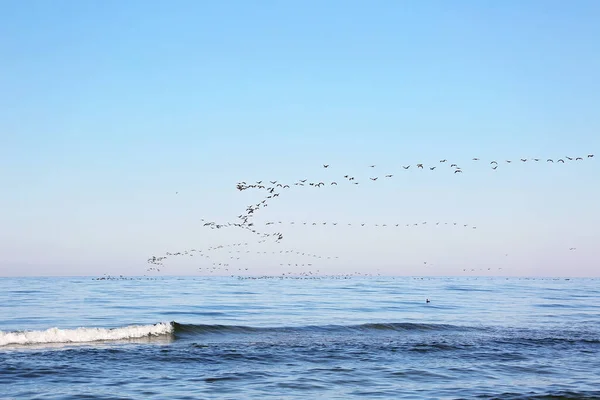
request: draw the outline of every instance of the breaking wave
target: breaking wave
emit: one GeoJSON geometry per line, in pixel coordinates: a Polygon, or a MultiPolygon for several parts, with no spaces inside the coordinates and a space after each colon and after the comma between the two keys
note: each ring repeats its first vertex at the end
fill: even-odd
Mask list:
{"type": "Polygon", "coordinates": [[[170,335],[174,333],[174,327],[173,323],[164,322],[151,325],[133,325],[116,328],[88,328],[82,327],[75,329],[67,329],[51,328],[46,330],[34,331],[24,331],[4,332],[0,331],[0,347],[11,345],[27,345],[61,343],[82,343],[102,341],[113,341],[170,335]]]}
{"type": "Polygon", "coordinates": [[[65,329],[53,328],[37,331],[28,331],[0,332],[0,346],[17,345],[59,344],[96,342],[107,341],[119,341],[152,337],[186,335],[217,334],[243,334],[277,332],[336,332],[340,333],[347,332],[392,331],[434,331],[467,330],[472,328],[441,324],[405,323],[372,323],[346,326],[342,325],[309,326],[291,327],[258,327],[231,325],[225,325],[181,324],[173,321],[157,323],[152,325],[133,325],[116,328],[90,328],[82,327],[75,329],[65,329]]]}
{"type": "Polygon", "coordinates": [[[597,332],[593,331],[583,333],[570,330],[557,332],[539,331],[535,330],[495,329],[483,326],[464,326],[448,324],[414,323],[403,322],[373,323],[350,325],[264,326],[227,325],[215,324],[189,324],[173,322],[162,322],[150,325],[131,325],[114,328],[98,328],[82,327],[75,329],[67,329],[51,328],[47,330],[0,332],[0,346],[16,346],[78,344],[97,342],[133,341],[138,342],[172,340],[208,335],[259,335],[264,334],[315,335],[355,335],[360,334],[373,335],[389,333],[402,335],[432,333],[455,333],[478,332],[486,335],[488,342],[506,345],[516,344],[546,346],[577,344],[597,346],[600,342],[597,332]]]}

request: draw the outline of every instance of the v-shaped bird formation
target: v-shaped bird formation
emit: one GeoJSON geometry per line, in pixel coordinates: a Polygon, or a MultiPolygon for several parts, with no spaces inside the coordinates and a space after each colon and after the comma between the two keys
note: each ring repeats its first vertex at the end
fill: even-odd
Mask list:
{"type": "MultiPolygon", "coordinates": [[[[354,174],[341,171],[337,174],[335,165],[327,163],[322,164],[322,168],[332,175],[329,180],[303,178],[289,182],[281,182],[277,180],[240,181],[235,185],[238,191],[256,190],[264,192],[264,197],[255,203],[249,205],[237,217],[235,222],[220,222],[201,220],[202,227],[210,229],[241,229],[259,237],[253,244],[270,242],[281,243],[284,239],[284,233],[280,228],[275,232],[265,232],[271,227],[285,227],[289,229],[295,227],[318,227],[330,229],[353,228],[375,228],[386,229],[427,227],[434,228],[451,227],[476,230],[477,226],[472,224],[454,221],[411,221],[378,223],[339,221],[320,221],[310,220],[254,222],[254,217],[282,194],[295,188],[317,189],[325,187],[336,187],[342,184],[357,185],[392,180],[401,174],[413,171],[434,172],[448,172],[454,175],[466,173],[473,168],[484,167],[491,171],[520,164],[541,163],[548,165],[564,165],[589,161],[594,158],[594,154],[545,158],[539,157],[522,157],[514,159],[484,160],[474,156],[466,162],[452,162],[447,159],[442,159],[434,163],[399,164],[396,170],[380,171],[376,163],[363,167],[370,172],[368,180],[357,179],[354,174]]],[[[337,259],[337,256],[318,255],[290,249],[278,251],[250,249],[248,241],[199,249],[191,249],[174,252],[168,252],[160,256],[151,256],[147,262],[152,265],[148,271],[160,271],[164,266],[165,260],[177,257],[195,257],[209,261],[199,267],[199,271],[209,274],[223,274],[245,278],[252,272],[250,267],[235,264],[249,254],[292,255],[297,259],[278,263],[279,267],[314,267],[318,260],[337,259]],[[225,256],[212,261],[216,254],[231,249],[225,256]],[[310,258],[311,262],[301,259],[310,258]]],[[[315,277],[320,271],[311,269],[307,271],[283,271],[278,277],[315,277]]],[[[462,268],[465,272],[476,269],[462,268]]],[[[357,272],[346,276],[362,275],[357,272]]],[[[571,247],[568,251],[575,251],[576,247],[571,247]]]]}

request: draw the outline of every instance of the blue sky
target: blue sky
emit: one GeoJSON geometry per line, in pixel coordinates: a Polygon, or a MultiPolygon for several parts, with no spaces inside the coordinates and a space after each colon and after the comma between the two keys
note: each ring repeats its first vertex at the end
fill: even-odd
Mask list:
{"type": "MultiPolygon", "coordinates": [[[[330,273],[379,270],[390,275],[462,275],[464,268],[516,275],[597,275],[600,213],[594,203],[600,193],[598,157],[564,165],[515,163],[491,171],[485,162],[524,157],[557,158],[598,152],[600,137],[600,25],[600,3],[593,1],[509,1],[492,3],[475,1],[331,1],[194,2],[112,1],[3,2],[0,8],[0,178],[5,189],[0,200],[0,275],[57,275],[144,274],[147,257],[173,250],[255,240],[242,232],[203,229],[200,218],[228,221],[264,195],[234,190],[237,180],[339,180],[346,172],[362,176],[365,185],[330,187],[319,192],[295,188],[262,212],[256,221],[312,219],[379,223],[458,220],[478,227],[477,232],[331,229],[286,227],[285,247],[341,257],[319,268],[330,273]],[[414,171],[415,163],[434,165],[443,158],[460,163],[465,173],[414,171]],[[393,179],[373,183],[365,179],[372,173],[394,173],[393,179]]],[[[261,257],[245,261],[254,273],[280,273],[280,259],[261,257]]],[[[195,274],[197,261],[174,260],[160,273],[195,274]]],[[[265,244],[274,251],[283,245],[265,244]]]]}

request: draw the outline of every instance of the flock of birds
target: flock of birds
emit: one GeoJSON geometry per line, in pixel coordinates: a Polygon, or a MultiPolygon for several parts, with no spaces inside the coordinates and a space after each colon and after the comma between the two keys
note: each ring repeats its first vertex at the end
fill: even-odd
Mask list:
{"type": "MultiPolygon", "coordinates": [[[[393,223],[389,224],[383,223],[368,223],[364,222],[358,223],[344,223],[338,224],[338,222],[304,222],[286,221],[288,222],[280,221],[269,221],[264,223],[265,226],[273,225],[278,224],[295,225],[318,226],[344,226],[377,227],[398,227],[403,226],[407,227],[425,225],[429,223],[426,221],[414,223],[393,223]]],[[[435,226],[446,225],[468,227],[474,229],[478,228],[475,226],[471,226],[468,224],[460,224],[456,222],[442,222],[438,221],[430,224],[435,226]]]]}
{"type": "MultiPolygon", "coordinates": [[[[279,263],[280,266],[310,267],[313,266],[313,260],[330,259],[336,259],[340,257],[325,256],[302,251],[294,249],[290,249],[275,251],[260,251],[248,250],[249,242],[213,246],[203,249],[192,249],[175,252],[166,252],[164,256],[152,256],[147,262],[156,266],[148,268],[151,270],[160,271],[160,267],[164,265],[163,262],[170,257],[201,257],[209,260],[216,259],[223,260],[223,251],[227,251],[226,257],[228,258],[228,262],[220,261],[213,261],[211,266],[199,267],[199,271],[204,269],[208,274],[222,270],[226,272],[235,270],[230,264],[231,260],[240,260],[242,256],[250,254],[263,255],[294,255],[308,260],[301,262],[297,262],[279,263]]],[[[237,267],[238,272],[249,271],[248,267],[243,268],[237,267]]],[[[307,275],[312,275],[312,271],[307,271],[307,275]]]]}
{"type": "MultiPolygon", "coordinates": [[[[255,224],[254,218],[260,210],[265,208],[285,191],[298,187],[320,188],[327,186],[338,186],[338,181],[358,185],[359,181],[353,174],[343,174],[336,180],[320,181],[312,181],[306,178],[287,183],[274,180],[261,180],[250,183],[243,181],[236,183],[237,191],[255,190],[264,192],[264,197],[256,203],[248,205],[244,211],[237,216],[237,222],[220,222],[202,220],[203,226],[212,229],[238,228],[259,236],[258,240],[252,243],[244,242],[209,247],[205,249],[191,249],[174,252],[168,252],[160,256],[152,256],[146,261],[152,265],[148,270],[159,272],[164,266],[165,260],[177,257],[201,257],[210,264],[199,267],[199,271],[211,274],[219,273],[233,276],[237,275],[240,279],[249,278],[250,268],[234,264],[248,254],[294,255],[298,258],[305,257],[312,261],[305,260],[279,263],[279,267],[311,267],[310,270],[283,271],[278,277],[314,278],[319,275],[320,270],[311,268],[316,265],[316,261],[327,259],[337,259],[337,257],[318,255],[292,249],[277,251],[256,251],[249,248],[250,244],[273,242],[280,244],[285,237],[281,231],[263,233],[262,228],[269,226],[322,226],[391,227],[442,226],[446,225],[472,229],[477,229],[477,226],[453,221],[433,221],[382,223],[322,221],[269,221],[255,224]],[[222,254],[219,259],[215,254],[229,249],[227,261],[224,260],[222,254]]],[[[402,165],[402,170],[427,170],[432,171],[446,165],[453,174],[463,173],[463,166],[442,158],[436,165],[426,165],[422,163],[402,165]]],[[[514,163],[542,162],[554,164],[563,164],[582,161],[594,158],[593,153],[584,156],[557,158],[517,158],[514,163]]],[[[486,164],[494,171],[501,165],[510,165],[514,160],[507,159],[499,162],[495,160],[483,161],[474,156],[470,162],[486,164]]],[[[392,179],[395,173],[371,174],[369,180],[374,182],[380,179],[392,179]]],[[[358,271],[352,274],[342,274],[337,276],[343,278],[359,275],[371,276],[374,274],[363,274],[358,271]]],[[[331,164],[322,164],[323,169],[332,170],[331,164]]],[[[377,165],[366,166],[373,171],[377,171],[377,165]]],[[[576,250],[572,246],[571,251],[576,250]]],[[[258,279],[255,275],[252,279],[258,279]]]]}

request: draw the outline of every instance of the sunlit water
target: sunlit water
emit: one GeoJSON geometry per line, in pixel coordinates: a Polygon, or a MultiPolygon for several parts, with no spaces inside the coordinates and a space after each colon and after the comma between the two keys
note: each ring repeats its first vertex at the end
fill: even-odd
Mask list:
{"type": "Polygon", "coordinates": [[[366,278],[313,280],[210,278],[159,278],[155,280],[93,280],[89,278],[1,278],[0,291],[0,399],[117,399],[220,399],[273,398],[277,399],[422,398],[600,398],[600,279],[449,278],[366,278]]]}

